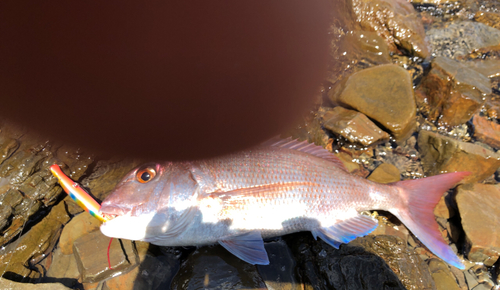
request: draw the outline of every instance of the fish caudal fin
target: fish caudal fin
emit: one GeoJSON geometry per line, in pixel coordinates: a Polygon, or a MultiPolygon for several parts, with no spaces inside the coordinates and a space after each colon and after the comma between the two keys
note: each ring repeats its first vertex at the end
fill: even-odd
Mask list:
{"type": "Polygon", "coordinates": [[[447,263],[460,269],[464,269],[465,267],[442,236],[434,215],[434,209],[443,194],[464,178],[470,174],[470,172],[455,172],[414,180],[406,180],[391,184],[399,189],[405,202],[406,200],[407,208],[389,210],[398,217],[409,229],[428,249],[447,263]]]}

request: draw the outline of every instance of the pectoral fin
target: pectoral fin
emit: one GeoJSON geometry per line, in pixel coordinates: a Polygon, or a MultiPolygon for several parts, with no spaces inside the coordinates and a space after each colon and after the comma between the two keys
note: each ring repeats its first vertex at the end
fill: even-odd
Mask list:
{"type": "Polygon", "coordinates": [[[334,247],[338,249],[340,244],[349,242],[353,240],[357,237],[361,237],[366,235],[373,231],[377,226],[378,223],[370,217],[362,215],[359,215],[355,217],[345,220],[334,225],[326,228],[318,228],[311,231],[315,239],[319,236],[323,240],[327,243],[334,247]]]}
{"type": "Polygon", "coordinates": [[[264,243],[262,238],[260,232],[250,232],[238,236],[232,237],[229,239],[219,240],[219,242],[223,247],[236,256],[241,259],[251,264],[268,265],[269,261],[267,253],[264,247],[264,243]]]}

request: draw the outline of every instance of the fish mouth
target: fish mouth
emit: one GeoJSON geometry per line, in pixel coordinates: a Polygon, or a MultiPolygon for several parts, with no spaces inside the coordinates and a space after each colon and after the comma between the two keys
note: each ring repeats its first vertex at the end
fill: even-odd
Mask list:
{"type": "Polygon", "coordinates": [[[124,216],[131,213],[131,209],[127,208],[117,205],[103,204],[99,210],[99,213],[108,221],[115,218],[120,216],[124,216]]]}

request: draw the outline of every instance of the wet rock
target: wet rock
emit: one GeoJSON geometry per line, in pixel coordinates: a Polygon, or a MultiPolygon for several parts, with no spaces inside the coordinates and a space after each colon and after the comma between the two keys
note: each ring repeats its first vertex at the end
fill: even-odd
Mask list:
{"type": "Polygon", "coordinates": [[[62,253],[61,248],[58,247],[54,252],[52,258],[52,262],[49,268],[46,273],[44,280],[55,280],[59,281],[67,287],[75,287],[78,283],[78,279],[80,276],[77,265],[75,257],[73,254],[65,255],[62,253]]]}
{"type": "Polygon", "coordinates": [[[369,146],[383,140],[388,140],[390,135],[380,129],[370,120],[363,114],[356,111],[345,109],[341,107],[336,107],[331,110],[326,112],[323,116],[323,127],[333,132],[334,134],[339,135],[345,138],[350,142],[359,144],[363,146],[369,146]]]}
{"type": "Polygon", "coordinates": [[[399,238],[406,244],[408,240],[409,234],[408,230],[400,221],[395,218],[390,218],[383,215],[379,215],[376,211],[373,215],[378,221],[378,225],[376,229],[369,234],[375,236],[394,236],[399,238]]]}
{"type": "Polygon", "coordinates": [[[172,278],[179,268],[179,260],[173,257],[161,256],[154,256],[150,254],[145,254],[141,259],[141,263],[134,268],[129,272],[110,279],[106,281],[103,289],[120,289],[124,290],[131,289],[151,290],[156,289],[169,289],[172,278]]]}
{"type": "Polygon", "coordinates": [[[61,250],[64,255],[73,254],[73,245],[74,241],[87,234],[94,231],[98,230],[101,224],[101,222],[86,212],[84,212],[74,217],[64,228],[61,235],[59,245],[61,250]]]}
{"type": "Polygon", "coordinates": [[[335,153],[335,154],[342,162],[347,170],[348,171],[352,174],[358,175],[364,177],[366,177],[369,173],[359,164],[355,162],[353,162],[353,158],[352,156],[345,152],[338,152],[340,153],[335,153]]]}
{"type": "Polygon", "coordinates": [[[500,60],[496,59],[489,59],[485,60],[477,60],[465,62],[464,65],[480,73],[489,78],[492,78],[500,76],[500,60]]]}
{"type": "Polygon", "coordinates": [[[216,246],[206,246],[197,249],[188,256],[186,261],[181,265],[178,274],[174,277],[171,287],[173,289],[239,289],[243,288],[252,289],[266,288],[266,285],[260,276],[255,266],[241,261],[240,259],[226,251],[225,249],[218,245],[216,246]]]}
{"type": "Polygon", "coordinates": [[[463,183],[471,183],[480,181],[485,179],[494,173],[500,165],[500,155],[479,145],[460,141],[435,133],[424,130],[420,130],[418,141],[422,164],[426,175],[430,176],[448,172],[463,171],[470,171],[472,174],[464,178],[463,183]]]}
{"type": "Polygon", "coordinates": [[[335,84],[344,77],[360,70],[370,67],[378,65],[391,63],[388,46],[384,39],[374,32],[354,30],[346,30],[345,34],[338,31],[332,31],[331,33],[339,36],[334,38],[336,45],[332,45],[331,58],[335,60],[335,65],[330,65],[328,75],[326,80],[333,84],[335,84]]]}
{"type": "Polygon", "coordinates": [[[300,125],[295,127],[281,135],[282,138],[290,137],[293,139],[297,139],[301,141],[306,140],[310,143],[313,143],[319,146],[326,147],[331,144],[329,141],[329,137],[323,129],[322,124],[322,120],[321,116],[325,113],[327,109],[320,106],[318,110],[312,110],[303,120],[300,125]]]}
{"type": "Polygon", "coordinates": [[[440,218],[449,219],[455,215],[455,209],[451,206],[449,201],[450,195],[447,193],[445,193],[437,204],[434,210],[434,214],[438,217],[440,218]]]}
{"type": "Polygon", "coordinates": [[[500,14],[498,13],[479,11],[474,15],[474,21],[479,22],[487,25],[497,29],[500,29],[500,14]]]}
{"type": "Polygon", "coordinates": [[[101,160],[97,162],[97,163],[93,171],[89,176],[82,180],[82,186],[88,188],[94,197],[102,201],[112,190],[125,175],[134,168],[142,164],[141,160],[109,160],[105,161],[101,160]]]}
{"type": "Polygon", "coordinates": [[[469,68],[458,62],[448,58],[440,57],[436,57],[432,63],[432,68],[428,75],[422,79],[422,81],[416,90],[416,97],[417,103],[421,111],[425,113],[431,121],[437,121],[439,126],[453,127],[466,122],[472,117],[472,115],[478,112],[485,101],[487,96],[492,93],[489,79],[485,76],[469,68]]]}
{"type": "Polygon", "coordinates": [[[368,177],[368,181],[369,180],[380,183],[390,183],[400,181],[401,178],[400,175],[399,169],[394,166],[395,165],[385,163],[381,163],[368,177]]]}
{"type": "Polygon", "coordinates": [[[500,255],[500,234],[497,229],[500,222],[500,216],[498,209],[500,206],[500,185],[474,184],[466,184],[457,187],[456,199],[462,222],[462,224],[466,237],[467,246],[469,248],[467,256],[470,261],[483,263],[487,266],[492,266],[498,259],[500,255]]]}
{"type": "Polygon", "coordinates": [[[461,290],[453,274],[450,270],[446,263],[440,260],[436,259],[430,259],[428,262],[429,268],[437,290],[461,290]]]}
{"type": "Polygon", "coordinates": [[[485,118],[478,115],[475,115],[473,119],[474,131],[474,137],[478,140],[496,149],[500,149],[500,125],[485,118]]]}
{"type": "Polygon", "coordinates": [[[124,273],[129,271],[139,262],[132,242],[133,241],[114,239],[112,243],[109,252],[110,260],[112,269],[109,269],[107,257],[107,251],[110,240],[99,231],[95,231],[91,233],[81,237],[74,242],[73,246],[73,250],[77,263],[81,278],[84,283],[94,283],[108,278],[119,272],[124,273]]]}
{"type": "Polygon", "coordinates": [[[0,273],[5,273],[4,277],[28,277],[33,278],[38,276],[37,272],[32,270],[35,264],[45,257],[52,249],[60,234],[62,228],[65,223],[69,221],[69,217],[65,209],[65,204],[61,202],[51,210],[51,212],[40,222],[31,228],[31,230],[22,236],[16,241],[8,245],[1,251],[0,258],[0,273]]]}
{"type": "Polygon", "coordinates": [[[423,25],[417,13],[411,4],[405,0],[353,0],[353,8],[359,23],[364,30],[377,32],[380,36],[384,38],[391,48],[392,51],[399,49],[407,51],[414,55],[425,59],[429,54],[428,45],[425,40],[425,34],[423,25]]]}
{"type": "Polygon", "coordinates": [[[71,288],[69,288],[60,283],[38,283],[34,284],[30,283],[21,283],[8,280],[8,279],[3,278],[1,279],[0,280],[0,289],[5,289],[28,290],[71,290],[71,288]]]}
{"type": "Polygon", "coordinates": [[[285,290],[299,290],[303,289],[303,285],[299,284],[295,272],[295,260],[289,248],[283,240],[269,242],[264,244],[269,257],[270,263],[269,265],[256,265],[257,268],[268,289],[285,290]]]}
{"type": "Polygon", "coordinates": [[[391,144],[387,143],[377,146],[374,151],[377,162],[391,164],[397,168],[404,179],[413,178],[419,178],[423,177],[423,170],[421,165],[419,161],[420,156],[418,151],[416,149],[416,139],[413,135],[405,142],[396,148],[392,148],[391,144]]]}
{"type": "Polygon", "coordinates": [[[416,107],[414,99],[411,79],[407,71],[396,65],[383,65],[366,69],[353,74],[343,82],[342,86],[337,90],[332,90],[329,96],[332,102],[341,106],[354,109],[364,114],[375,121],[389,131],[399,141],[403,141],[409,137],[414,131],[416,126],[416,107]]]}
{"type": "Polygon", "coordinates": [[[369,236],[357,239],[346,245],[341,245],[339,251],[320,240],[316,243],[309,233],[286,235],[285,240],[296,257],[298,270],[301,274],[302,283],[309,285],[314,289],[434,289],[433,282],[426,264],[413,252],[409,250],[404,242],[399,238],[387,236],[369,236]]]}
{"type": "Polygon", "coordinates": [[[494,28],[481,23],[466,21],[461,22],[453,22],[444,28],[433,28],[427,31],[426,33],[432,48],[432,55],[447,57],[454,59],[464,56],[474,50],[492,46],[500,45],[500,30],[494,28]]]}

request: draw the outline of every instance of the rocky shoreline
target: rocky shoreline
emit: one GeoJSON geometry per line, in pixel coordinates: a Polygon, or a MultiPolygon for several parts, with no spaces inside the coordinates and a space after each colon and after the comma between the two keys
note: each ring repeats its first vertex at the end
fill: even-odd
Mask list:
{"type": "Polygon", "coordinates": [[[332,46],[329,70],[315,107],[300,125],[281,135],[316,143],[335,153],[352,173],[382,183],[386,183],[456,171],[473,172],[459,186],[445,194],[434,211],[443,235],[467,266],[463,271],[448,265],[432,254],[394,217],[386,212],[370,212],[379,222],[379,226],[372,234],[343,245],[337,250],[307,233],[298,233],[270,240],[265,244],[271,263],[267,266],[254,266],[242,262],[217,245],[197,248],[170,248],[123,240],[112,240],[110,251],[111,270],[108,266],[107,250],[110,239],[100,234],[98,221],[83,211],[64,194],[49,170],[49,166],[56,163],[74,180],[78,181],[101,201],[125,174],[142,160],[102,160],[90,153],[51,142],[5,122],[0,124],[0,252],[0,288],[31,289],[224,289],[472,289],[498,289],[499,279],[500,235],[499,225],[500,191],[499,183],[500,152],[500,5],[498,1],[460,0],[455,2],[436,0],[362,0],[342,1],[332,0],[332,6],[345,11],[344,18],[334,21],[330,29],[332,46]]]}

